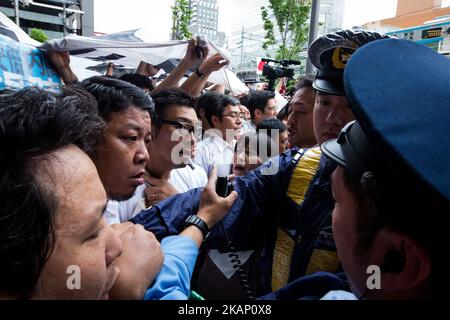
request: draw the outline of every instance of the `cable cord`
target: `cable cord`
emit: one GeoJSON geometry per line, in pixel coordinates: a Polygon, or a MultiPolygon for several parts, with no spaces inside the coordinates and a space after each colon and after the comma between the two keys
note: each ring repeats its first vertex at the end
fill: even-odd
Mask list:
{"type": "Polygon", "coordinates": [[[227,241],[227,250],[231,251],[228,255],[231,261],[240,281],[242,291],[249,300],[255,300],[255,294],[252,289],[247,275],[243,267],[236,249],[232,244],[229,238],[228,234],[225,229],[223,222],[220,222],[227,241]]]}

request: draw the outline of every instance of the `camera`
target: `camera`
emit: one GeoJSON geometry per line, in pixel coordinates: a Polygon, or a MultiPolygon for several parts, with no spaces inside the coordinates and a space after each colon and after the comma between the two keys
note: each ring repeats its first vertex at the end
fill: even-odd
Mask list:
{"type": "Polygon", "coordinates": [[[294,65],[301,65],[300,61],[294,60],[275,60],[266,58],[262,58],[260,61],[267,62],[263,68],[263,76],[265,76],[269,82],[268,89],[266,90],[273,91],[274,89],[276,79],[285,77],[290,78],[294,77],[294,69],[287,66],[294,65]],[[278,65],[272,66],[267,63],[272,62],[278,65]]]}

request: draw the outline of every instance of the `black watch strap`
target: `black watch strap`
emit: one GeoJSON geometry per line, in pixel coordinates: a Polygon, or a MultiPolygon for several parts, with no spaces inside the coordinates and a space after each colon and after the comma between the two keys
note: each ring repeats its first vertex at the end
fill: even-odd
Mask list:
{"type": "Polygon", "coordinates": [[[201,231],[203,234],[205,240],[209,234],[209,230],[207,225],[202,219],[195,215],[189,215],[185,221],[185,228],[191,225],[198,227],[201,231]]]}
{"type": "Polygon", "coordinates": [[[202,73],[198,70],[200,69],[198,67],[195,71],[195,72],[199,78],[202,78],[204,75],[204,73],[202,73]]]}

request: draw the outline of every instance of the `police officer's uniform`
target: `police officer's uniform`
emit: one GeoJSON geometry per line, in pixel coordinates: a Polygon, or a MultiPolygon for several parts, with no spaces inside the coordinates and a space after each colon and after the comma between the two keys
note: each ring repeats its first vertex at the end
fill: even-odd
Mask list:
{"type": "MultiPolygon", "coordinates": [[[[388,39],[371,43],[357,51],[349,61],[344,74],[345,91],[357,120],[345,125],[338,138],[325,142],[321,147],[325,156],[346,169],[355,180],[360,182],[363,190],[373,196],[382,193],[382,189],[392,190],[392,185],[409,190],[427,190],[425,194],[433,194],[439,201],[439,213],[448,214],[450,207],[450,143],[448,132],[450,91],[449,90],[450,61],[427,47],[406,40],[388,39]],[[417,82],[418,75],[421,81],[417,82]]],[[[345,290],[345,278],[333,274],[319,273],[310,276],[300,278],[278,291],[266,296],[267,299],[290,299],[319,298],[330,290],[345,290]]],[[[423,219],[429,219],[428,229],[441,221],[436,220],[437,212],[423,212],[423,219]]],[[[445,240],[445,234],[438,234],[433,239],[445,240]]],[[[387,272],[386,258],[380,271],[387,272]]],[[[405,201],[427,201],[422,199],[401,199],[405,201]]],[[[397,215],[408,217],[408,212],[398,212],[397,215]]],[[[385,190],[383,197],[389,196],[395,199],[395,195],[387,195],[385,190]]],[[[401,230],[402,225],[397,225],[394,230],[401,230]]],[[[417,222],[415,228],[421,228],[417,222]]],[[[446,226],[440,226],[440,231],[446,226]]],[[[338,292],[334,297],[340,297],[338,292]]],[[[410,222],[404,220],[405,225],[410,222]]]]}

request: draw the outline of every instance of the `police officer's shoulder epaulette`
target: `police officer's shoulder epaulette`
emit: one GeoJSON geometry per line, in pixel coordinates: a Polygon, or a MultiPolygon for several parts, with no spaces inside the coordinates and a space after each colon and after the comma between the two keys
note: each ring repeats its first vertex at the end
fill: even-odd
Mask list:
{"type": "Polygon", "coordinates": [[[291,150],[292,154],[291,153],[292,157],[291,164],[293,166],[295,166],[304,154],[305,153],[307,149],[300,148],[298,149],[293,149],[291,150]]]}

